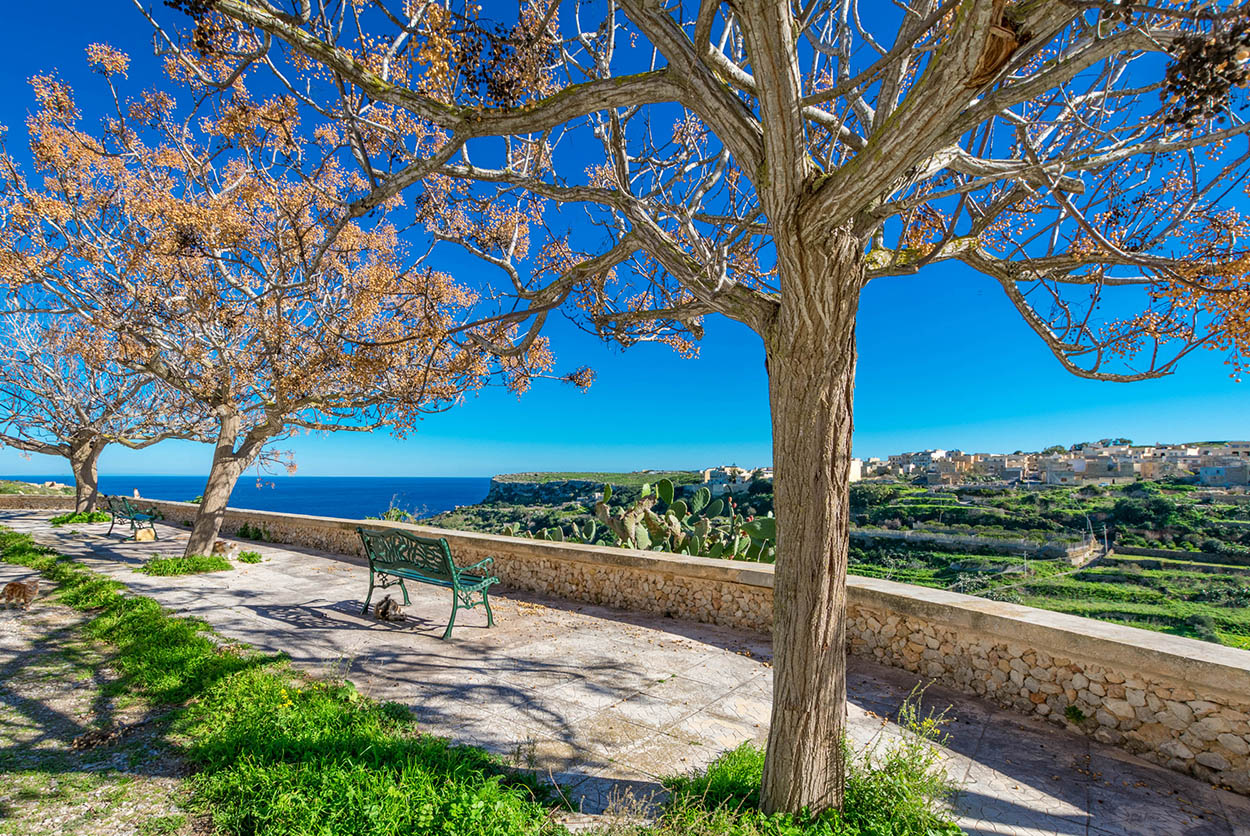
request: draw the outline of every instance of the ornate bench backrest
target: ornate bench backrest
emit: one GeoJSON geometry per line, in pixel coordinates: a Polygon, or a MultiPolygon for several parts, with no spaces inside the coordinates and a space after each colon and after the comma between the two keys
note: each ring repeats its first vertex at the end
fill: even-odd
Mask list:
{"type": "Polygon", "coordinates": [[[422,537],[398,529],[386,530],[357,528],[367,553],[375,569],[384,572],[389,568],[411,568],[429,577],[455,584],[459,579],[451,558],[449,547],[445,539],[422,537]]]}
{"type": "Polygon", "coordinates": [[[125,516],[128,512],[127,503],[124,497],[108,495],[105,498],[107,506],[110,512],[117,515],[125,516]]]}

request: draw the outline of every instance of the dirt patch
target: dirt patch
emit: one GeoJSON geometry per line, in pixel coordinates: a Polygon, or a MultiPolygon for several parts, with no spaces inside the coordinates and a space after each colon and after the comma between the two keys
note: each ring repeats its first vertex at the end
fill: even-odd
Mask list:
{"type": "MultiPolygon", "coordinates": [[[[166,716],[125,692],[109,662],[108,648],[85,637],[83,626],[91,616],[51,602],[50,591],[44,590],[28,611],[0,607],[0,835],[41,836],[45,834],[169,836],[196,833],[196,824],[183,808],[185,767],[168,739],[166,716]]],[[[15,567],[3,567],[4,575],[15,567]]]]}

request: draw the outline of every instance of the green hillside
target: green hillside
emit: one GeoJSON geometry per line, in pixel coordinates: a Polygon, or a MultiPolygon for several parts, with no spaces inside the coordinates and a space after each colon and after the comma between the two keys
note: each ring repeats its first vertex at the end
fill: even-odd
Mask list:
{"type": "Polygon", "coordinates": [[[702,475],[696,471],[640,471],[636,472],[533,472],[495,475],[494,479],[500,482],[529,483],[541,484],[562,481],[588,481],[630,487],[638,487],[667,478],[676,485],[698,483],[702,481],[702,475]]]}

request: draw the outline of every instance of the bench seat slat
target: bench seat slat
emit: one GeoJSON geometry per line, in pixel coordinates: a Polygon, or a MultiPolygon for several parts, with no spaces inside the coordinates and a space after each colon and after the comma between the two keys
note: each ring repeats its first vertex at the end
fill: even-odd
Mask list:
{"type": "Polygon", "coordinates": [[[427,584],[448,588],[459,588],[466,591],[472,591],[482,584],[493,584],[497,580],[491,577],[473,576],[460,573],[458,583],[443,578],[433,577],[411,569],[379,566],[375,570],[378,574],[382,574],[405,578],[427,584]]]}

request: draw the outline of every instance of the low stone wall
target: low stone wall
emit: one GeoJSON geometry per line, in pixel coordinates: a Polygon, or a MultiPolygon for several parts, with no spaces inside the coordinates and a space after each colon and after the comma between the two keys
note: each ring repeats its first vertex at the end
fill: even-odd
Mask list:
{"type": "MultiPolygon", "coordinates": [[[[1250,795],[1250,651],[944,591],[852,576],[848,582],[848,650],[1064,726],[1178,770],[1250,795]]],[[[453,531],[382,521],[358,521],[231,509],[222,531],[234,535],[242,527],[263,532],[266,540],[361,558],[356,526],[408,529],[421,534],[447,537],[459,561],[495,557],[495,572],[506,585],[580,601],[764,631],[772,624],[773,566],[453,531]]],[[[168,522],[189,524],[197,511],[194,504],[144,500],[162,511],[168,522]]],[[[0,496],[0,508],[17,507],[0,496]]]]}
{"type": "Polygon", "coordinates": [[[35,510],[39,509],[54,510],[73,510],[75,503],[75,497],[69,496],[22,494],[0,494],[0,509],[14,509],[35,510]]]}
{"type": "MultiPolygon", "coordinates": [[[[772,566],[759,564],[482,534],[377,520],[352,520],[229,509],[222,527],[223,534],[236,535],[245,525],[249,532],[262,531],[265,540],[364,558],[357,527],[406,529],[425,536],[446,537],[458,562],[472,562],[494,556],[494,574],[511,587],[582,601],[764,631],[771,630],[772,566]]],[[[198,508],[194,504],[144,499],[137,503],[158,508],[167,521],[189,526],[198,508]]]]}
{"type": "Polygon", "coordinates": [[[853,528],[850,533],[853,539],[876,541],[881,540],[896,540],[918,545],[948,545],[992,548],[1003,553],[1050,558],[1066,558],[1073,566],[1081,566],[1102,553],[1102,544],[1096,541],[1071,543],[1061,542],[1041,542],[1024,539],[993,538],[974,535],[963,535],[913,529],[853,528]]]}
{"type": "Polygon", "coordinates": [[[1250,555],[1246,555],[1231,553],[1216,553],[1175,549],[1158,549],[1146,547],[1130,546],[1118,546],[1113,546],[1113,554],[1120,557],[1142,556],[1174,560],[1216,563],[1234,566],[1250,566],[1250,555]]]}
{"type": "Polygon", "coordinates": [[[1087,734],[1104,743],[1116,745],[1152,761],[1250,795],[1250,652],[1175,636],[949,592],[865,578],[852,578],[849,583],[850,650],[1087,734]]]}

